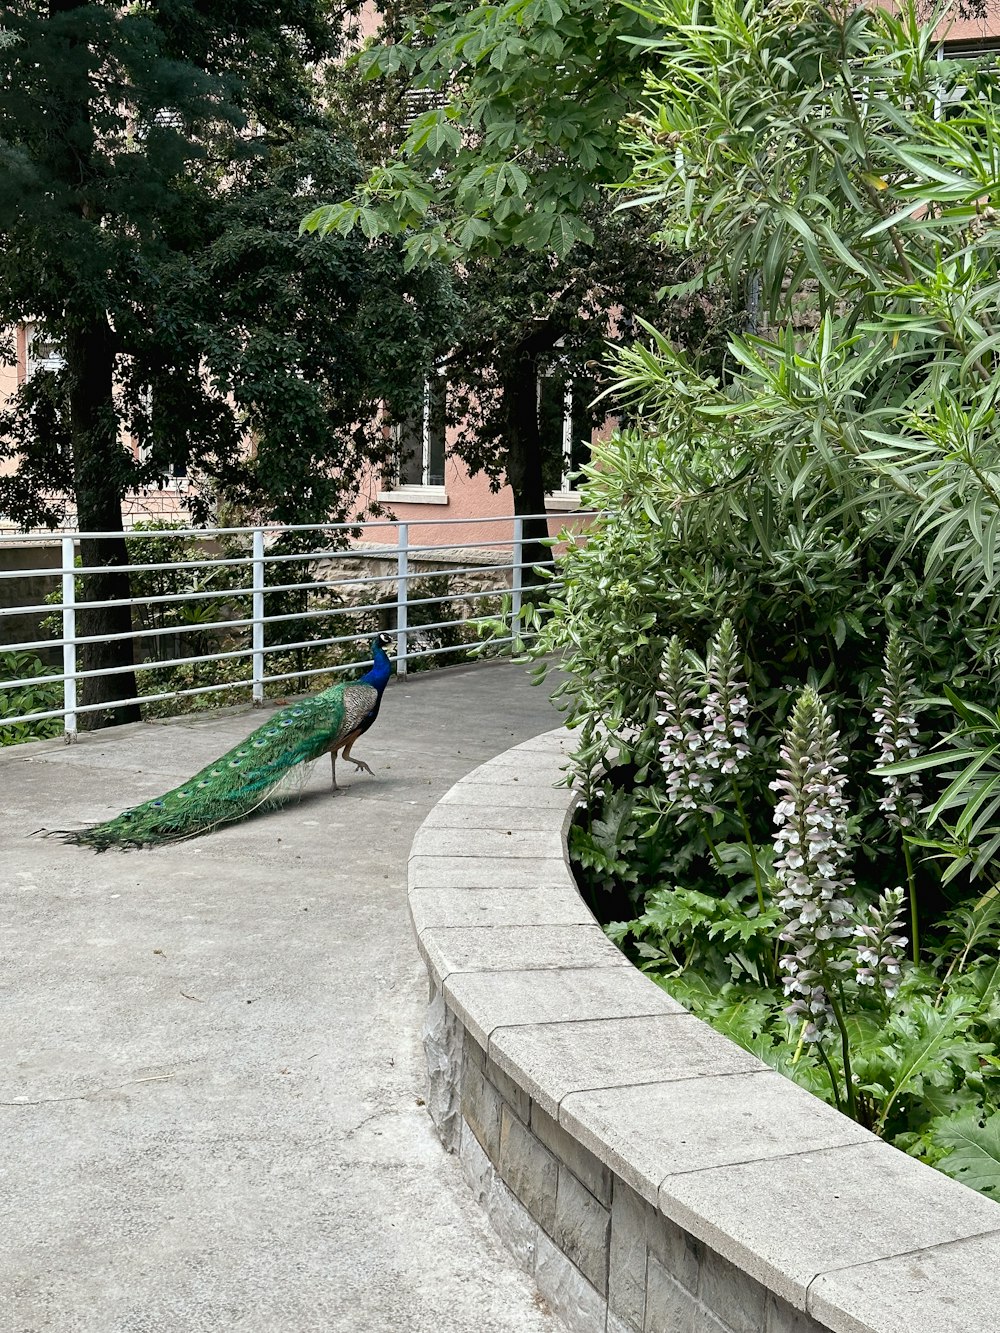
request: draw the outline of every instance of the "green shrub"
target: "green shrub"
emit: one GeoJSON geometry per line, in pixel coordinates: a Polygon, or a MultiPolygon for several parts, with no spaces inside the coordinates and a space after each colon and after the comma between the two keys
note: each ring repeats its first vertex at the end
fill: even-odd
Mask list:
{"type": "Polygon", "coordinates": [[[36,654],[25,652],[0,652],[0,680],[14,680],[31,678],[31,683],[11,689],[0,689],[0,746],[12,745],[34,740],[55,738],[63,733],[64,723],[59,717],[22,723],[4,723],[2,719],[61,708],[63,703],[63,687],[61,682],[47,679],[53,673],[36,654]]]}
{"type": "Polygon", "coordinates": [[[995,695],[1000,567],[1000,453],[995,402],[1000,356],[992,320],[1000,268],[991,208],[996,175],[988,152],[1000,133],[995,78],[941,116],[941,101],[974,84],[959,62],[938,61],[934,22],[921,26],[913,6],[832,8],[819,1],[706,11],[692,0],[653,0],[644,12],[659,28],[646,111],[633,117],[636,190],[656,217],[659,239],[687,247],[706,291],[720,280],[748,293],[747,328],[734,332],[725,369],[699,367],[648,325],[646,342],[616,354],[617,397],[633,426],[594,453],[583,499],[605,512],[583,549],[569,549],[558,562],[563,588],[531,609],[539,654],[557,652],[570,677],[556,690],[579,737],[573,764],[589,800],[570,843],[584,892],[635,962],[707,1021],[893,1143],[986,1192],[1000,1192],[1000,912],[995,884],[1000,850],[1000,722],[995,695]],[[754,733],[737,747],[736,711],[720,731],[719,663],[732,628],[741,648],[728,662],[754,733]],[[907,676],[907,699],[886,705],[890,678],[907,676]],[[898,787],[923,768],[923,795],[898,787]]]}

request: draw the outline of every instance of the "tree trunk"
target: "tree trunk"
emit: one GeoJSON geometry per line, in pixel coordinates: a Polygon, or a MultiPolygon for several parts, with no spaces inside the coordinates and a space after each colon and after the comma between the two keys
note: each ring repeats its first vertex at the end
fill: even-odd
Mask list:
{"type": "MultiPolygon", "coordinates": [[[[138,704],[115,706],[117,701],[137,695],[132,639],[109,636],[131,633],[130,578],[123,566],[128,563],[122,520],[122,499],[128,484],[128,472],[114,404],[112,327],[100,299],[75,272],[66,273],[64,334],[74,489],[79,530],[123,534],[109,539],[81,541],[82,565],[99,569],[81,580],[79,601],[112,601],[112,606],[80,610],[77,615],[77,633],[82,637],[96,636],[97,642],[84,644],[78,658],[78,669],[103,671],[113,667],[129,668],[119,673],[82,679],[77,701],[82,705],[108,705],[80,715],[80,727],[94,729],[141,720],[138,704]]],[[[53,119],[67,147],[65,169],[79,200],[76,209],[81,220],[100,235],[101,215],[88,193],[88,186],[107,169],[95,167],[96,143],[88,87],[74,76],[56,91],[53,119]]],[[[88,0],[47,0],[50,19],[87,7],[88,0]]],[[[85,24],[78,32],[66,36],[73,59],[86,47],[85,24]]]]}
{"type": "Polygon", "coordinates": [[[110,635],[132,633],[129,573],[121,567],[128,563],[122,520],[122,499],[125,469],[113,399],[113,365],[112,332],[105,318],[67,334],[66,347],[75,494],[79,530],[123,533],[115,538],[80,541],[83,567],[100,567],[100,572],[83,576],[80,601],[114,601],[112,606],[81,610],[76,619],[80,636],[98,636],[98,642],[81,645],[80,666],[82,670],[104,670],[114,667],[129,667],[120,673],[86,678],[80,682],[79,703],[109,705],[80,715],[81,728],[94,729],[141,720],[138,704],[116,705],[116,701],[137,695],[132,639],[110,639],[110,635]]]}
{"type": "MultiPolygon", "coordinates": [[[[538,332],[522,341],[501,370],[501,380],[506,430],[506,478],[513,492],[515,515],[541,515],[545,514],[545,491],[543,475],[542,443],[539,429],[537,374],[539,353],[553,342],[551,333],[538,332]]],[[[541,582],[534,566],[551,560],[551,549],[540,542],[549,535],[545,518],[525,518],[523,529],[523,587],[541,582]]]]}

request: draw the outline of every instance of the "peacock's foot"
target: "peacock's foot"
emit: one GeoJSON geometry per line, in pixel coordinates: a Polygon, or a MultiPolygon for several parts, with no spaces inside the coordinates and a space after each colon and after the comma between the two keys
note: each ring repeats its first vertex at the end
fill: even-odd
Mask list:
{"type": "Polygon", "coordinates": [[[374,776],[373,771],[369,765],[365,761],[361,761],[353,758],[350,758],[348,762],[352,763],[358,771],[362,771],[370,775],[374,776]]]}

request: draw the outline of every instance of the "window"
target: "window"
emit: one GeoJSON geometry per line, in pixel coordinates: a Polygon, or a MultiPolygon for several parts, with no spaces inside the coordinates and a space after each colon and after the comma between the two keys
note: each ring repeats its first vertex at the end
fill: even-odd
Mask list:
{"type": "Polygon", "coordinates": [[[590,381],[582,377],[567,380],[554,373],[538,377],[538,418],[550,495],[576,495],[575,475],[590,458],[590,447],[594,421],[589,406],[597,391],[590,381]]]}
{"type": "Polygon", "coordinates": [[[65,364],[65,359],[57,342],[46,335],[43,329],[33,322],[27,322],[24,327],[25,346],[24,367],[24,378],[29,378],[39,370],[55,373],[62,369],[65,364]]]}
{"type": "Polygon", "coordinates": [[[938,49],[938,58],[942,63],[943,80],[941,90],[936,99],[936,113],[938,118],[947,120],[962,116],[966,108],[982,100],[994,100],[997,95],[997,73],[1000,66],[1000,43],[995,38],[982,41],[946,43],[938,49]]]}
{"type": "Polygon", "coordinates": [[[398,463],[397,483],[399,487],[445,488],[446,418],[446,382],[438,373],[425,380],[422,411],[394,426],[394,433],[398,463]]]}
{"type": "Polygon", "coordinates": [[[419,117],[431,111],[438,111],[449,104],[447,96],[442,90],[409,87],[403,90],[401,122],[404,131],[409,132],[419,117]]]}
{"type": "MultiPolygon", "coordinates": [[[[159,466],[160,484],[172,484],[180,490],[184,490],[188,475],[187,457],[179,451],[170,461],[159,466]]],[[[155,401],[152,389],[148,387],[142,391],[141,400],[151,424],[155,409],[155,401]]],[[[150,443],[143,444],[133,443],[139,461],[145,464],[150,461],[153,455],[153,447],[150,443]]]]}

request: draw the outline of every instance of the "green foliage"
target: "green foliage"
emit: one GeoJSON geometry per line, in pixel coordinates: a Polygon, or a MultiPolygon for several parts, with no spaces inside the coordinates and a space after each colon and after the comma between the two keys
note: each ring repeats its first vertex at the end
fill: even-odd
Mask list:
{"type": "Polygon", "coordinates": [[[993,312],[1000,284],[994,231],[1000,103],[991,84],[940,114],[940,100],[969,82],[967,66],[937,60],[934,21],[921,26],[913,10],[831,9],[815,0],[707,11],[692,0],[649,0],[640,15],[655,31],[641,46],[650,68],[646,109],[632,116],[630,198],[667,246],[682,248],[699,272],[674,295],[727,286],[747,312],[722,364],[699,363],[649,323],[642,344],[617,350],[610,365],[626,424],[586,469],[585,502],[603,512],[584,548],[569,544],[559,560],[559,586],[528,609],[538,657],[556,651],[569,674],[556,691],[579,738],[573,762],[590,810],[571,841],[584,891],[635,963],[718,1029],[902,1148],[988,1189],[995,1189],[1000,1080],[996,855],[1000,848],[1000,720],[994,699],[1000,476],[994,404],[999,367],[993,312]],[[683,799],[683,771],[660,743],[709,754],[708,715],[703,657],[728,619],[741,646],[754,741],[731,792],[718,782],[683,799]],[[827,907],[781,811],[778,858],[768,860],[779,746],[784,745],[781,801],[822,821],[827,907]],[[785,727],[802,689],[832,723],[823,755],[785,727]],[[665,653],[690,667],[696,698],[676,707],[657,698],[665,653]],[[888,639],[899,723],[879,737],[872,712],[886,709],[882,658],[888,639]],[[929,806],[903,811],[891,778],[920,772],[929,806]],[[908,885],[914,962],[902,963],[899,915],[908,885]],[[905,762],[874,771],[889,733],[905,762]],[[823,806],[821,773],[844,806],[823,806]],[[918,735],[910,666],[921,691],[918,735]],[[945,743],[914,758],[943,731],[945,743]]]}
{"type": "MultiPolygon", "coordinates": [[[[595,448],[594,464],[586,469],[585,502],[607,514],[592,524],[586,545],[568,545],[559,559],[560,588],[529,606],[528,619],[540,636],[533,651],[541,658],[556,651],[567,674],[556,681],[556,696],[578,734],[573,763],[586,790],[596,790],[611,767],[629,767],[631,783],[658,789],[658,687],[662,653],[674,633],[701,653],[725,616],[731,619],[743,647],[751,713],[768,721],[750,768],[751,825],[754,843],[766,842],[777,740],[798,690],[808,683],[821,690],[834,712],[848,758],[860,846],[858,876],[869,883],[873,858],[898,852],[898,838],[888,830],[877,806],[883,794],[870,715],[882,684],[882,657],[890,628],[900,624],[916,660],[919,680],[930,694],[947,682],[970,698],[989,699],[989,677],[982,670],[996,632],[985,614],[973,614],[947,580],[925,582],[919,562],[900,560],[890,569],[894,546],[882,536],[845,533],[832,496],[822,506],[804,493],[775,498],[768,483],[747,476],[741,499],[747,522],[718,528],[712,499],[678,483],[677,435],[666,429],[663,435],[624,433],[595,448]],[[773,540],[763,545],[750,517],[767,512],[773,540]]],[[[952,709],[942,700],[921,715],[924,727],[944,724],[952,709]]],[[[743,835],[726,825],[719,841],[743,835]]]]}
{"type": "Polygon", "coordinates": [[[639,102],[646,59],[645,50],[621,39],[651,33],[650,21],[633,8],[600,0],[514,0],[501,5],[467,6],[450,2],[423,9],[360,56],[366,77],[405,83],[424,94],[429,107],[413,119],[400,149],[376,168],[352,198],[314,210],[304,224],[308,229],[345,234],[358,227],[366,236],[406,234],[407,264],[483,254],[496,258],[509,246],[565,259],[576,244],[591,245],[595,236],[587,211],[603,204],[602,185],[620,178],[626,167],[619,122],[639,102]]]}
{"type": "Polygon", "coordinates": [[[1000,1111],[985,1116],[977,1108],[969,1108],[934,1121],[931,1128],[935,1145],[946,1154],[935,1162],[939,1169],[982,1193],[1000,1199],[1000,1111]]]}
{"type": "Polygon", "coordinates": [[[626,791],[612,791],[604,803],[599,817],[591,818],[587,825],[573,824],[569,834],[570,855],[587,873],[588,882],[595,887],[606,891],[620,884],[636,885],[641,882],[641,865],[638,854],[640,825],[635,797],[626,791]]]}
{"type": "Polygon", "coordinates": [[[4,724],[3,719],[61,708],[63,703],[62,682],[47,680],[52,673],[36,654],[27,652],[0,652],[0,679],[15,680],[30,679],[32,683],[9,689],[0,689],[0,747],[34,740],[53,738],[62,734],[63,724],[59,717],[28,722],[4,724]]]}
{"type": "MultiPolygon", "coordinates": [[[[315,209],[303,222],[303,230],[329,236],[400,237],[407,270],[433,269],[436,261],[447,263],[462,310],[452,347],[444,361],[453,449],[473,472],[483,471],[495,489],[511,485],[518,513],[541,513],[546,492],[560,488],[563,470],[561,418],[553,431],[539,409],[539,381],[560,404],[568,388],[573,398],[574,451],[605,417],[593,371],[609,341],[629,336],[635,316],[652,317],[661,288],[691,274],[675,255],[648,243],[646,220],[615,210],[603,187],[628,169],[619,121],[641,94],[644,53],[620,40],[624,33],[649,32],[647,20],[608,0],[515,1],[501,6],[434,5],[403,18],[394,7],[379,35],[357,62],[368,80],[369,130],[359,127],[362,155],[374,165],[367,179],[340,202],[315,209]]],[[[674,301],[663,318],[685,339],[711,358],[720,350],[715,301],[674,301]]],[[[343,107],[366,92],[356,69],[330,81],[343,107]]]]}
{"type": "Polygon", "coordinates": [[[64,369],[27,378],[0,419],[0,458],[17,461],[0,479],[0,506],[24,524],[53,523],[63,515],[62,495],[75,496],[81,528],[109,528],[127,489],[162,487],[171,466],[199,479],[186,496],[202,518],[220,492],[274,518],[304,522],[350,513],[365,463],[386,460],[385,432],[368,423],[376,402],[417,395],[424,366],[448,339],[452,305],[440,272],[402,275],[399,248],[358,238],[325,245],[297,236],[300,215],[323,197],[350,190],[361,173],[357,158],[321,105],[321,70],[341,53],[354,23],[325,0],[277,0],[273,5],[130,5],[72,0],[54,7],[16,0],[5,7],[0,83],[0,325],[30,319],[67,360],[64,369]],[[88,392],[69,395],[78,380],[88,392]]]}
{"type": "Polygon", "coordinates": [[[610,937],[620,944],[630,937],[642,970],[666,976],[674,975],[696,968],[700,976],[721,986],[735,979],[747,979],[763,985],[773,973],[774,934],[781,915],[772,907],[761,913],[748,910],[742,894],[732,892],[723,897],[680,887],[646,893],[642,915],[628,923],[612,923],[607,927],[610,937]]]}
{"type": "Polygon", "coordinates": [[[984,95],[957,100],[942,117],[939,103],[964,85],[968,62],[938,61],[935,19],[921,25],[913,7],[833,9],[815,0],[744,10],[721,6],[708,18],[694,0],[652,0],[641,11],[658,29],[648,111],[635,119],[633,188],[658,219],[660,237],[705,257],[700,281],[741,286],[752,272],[766,329],[731,339],[732,370],[725,383],[699,373],[655,337],[651,353],[628,352],[619,359],[627,401],[664,422],[670,416],[687,473],[701,473],[691,489],[714,509],[719,530],[750,521],[765,546],[782,533],[787,499],[800,496],[811,515],[826,496],[833,497],[849,533],[882,533],[888,550],[988,602],[999,592],[1000,477],[994,404],[998,352],[993,320],[999,271],[994,235],[1000,103],[990,82],[984,95]],[[744,495],[759,485],[768,502],[747,515],[744,495]]]}
{"type": "Polygon", "coordinates": [[[972,880],[986,873],[995,874],[995,862],[1000,846],[1000,711],[964,701],[946,686],[946,697],[959,715],[959,726],[945,738],[934,752],[883,768],[880,772],[904,774],[942,771],[947,785],[930,807],[925,821],[928,829],[940,822],[945,834],[936,838],[929,834],[913,840],[917,846],[931,850],[947,863],[942,877],[945,884],[966,873],[972,880]],[[958,811],[954,823],[942,818],[947,812],[958,811]]]}

